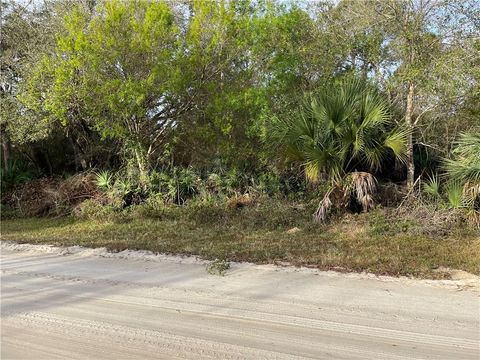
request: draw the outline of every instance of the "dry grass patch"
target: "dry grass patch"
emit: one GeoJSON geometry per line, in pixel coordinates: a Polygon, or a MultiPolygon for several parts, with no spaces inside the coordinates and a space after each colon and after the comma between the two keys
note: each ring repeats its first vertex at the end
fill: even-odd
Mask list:
{"type": "Polygon", "coordinates": [[[382,209],[368,214],[348,215],[324,225],[313,224],[308,210],[300,210],[294,206],[282,206],[278,204],[260,205],[255,207],[236,209],[213,208],[190,211],[186,207],[166,211],[159,219],[132,218],[124,217],[107,221],[89,220],[76,220],[72,218],[34,218],[7,220],[2,221],[2,239],[20,242],[50,244],[60,246],[79,245],[89,247],[105,247],[113,251],[121,251],[125,249],[142,249],[162,253],[197,255],[207,259],[224,259],[230,261],[248,261],[258,263],[284,263],[345,271],[368,271],[376,274],[403,275],[432,278],[449,276],[444,272],[438,271],[441,267],[452,268],[480,274],[480,237],[478,231],[468,228],[463,224],[454,222],[439,232],[433,231],[427,226],[410,218],[392,218],[393,214],[382,209]],[[292,227],[298,227],[300,231],[288,232],[292,227]]]}

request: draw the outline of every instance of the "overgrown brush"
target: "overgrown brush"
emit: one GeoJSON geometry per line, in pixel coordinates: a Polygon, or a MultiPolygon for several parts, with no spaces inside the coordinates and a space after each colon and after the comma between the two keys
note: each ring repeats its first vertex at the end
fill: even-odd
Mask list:
{"type": "Polygon", "coordinates": [[[91,172],[85,172],[76,174],[65,179],[48,177],[30,181],[13,189],[3,196],[3,200],[6,204],[19,211],[20,215],[27,216],[58,215],[68,215],[79,204],[88,199],[96,199],[100,201],[102,196],[95,183],[95,175],[91,172]]]}
{"type": "Polygon", "coordinates": [[[34,172],[31,167],[27,162],[16,159],[10,159],[6,165],[6,167],[3,163],[0,167],[0,176],[1,192],[4,193],[4,192],[19,186],[27,182],[32,180],[35,176],[34,172]]]}
{"type": "Polygon", "coordinates": [[[469,223],[480,228],[480,135],[471,133],[473,134],[464,133],[455,143],[455,147],[452,151],[452,157],[444,159],[442,169],[444,173],[440,175],[432,175],[423,181],[423,191],[432,202],[440,209],[445,208],[455,210],[456,213],[461,213],[469,223]]]}
{"type": "Polygon", "coordinates": [[[26,183],[11,190],[7,193],[3,195],[2,201],[13,208],[18,210],[19,214],[23,216],[32,216],[49,215],[54,210],[57,203],[55,196],[60,180],[57,178],[43,178],[27,182],[26,183]]]}
{"type": "Polygon", "coordinates": [[[52,194],[56,199],[57,203],[67,207],[71,207],[76,205],[87,199],[101,198],[101,194],[98,190],[96,184],[96,179],[94,173],[90,172],[84,172],[69,177],[62,181],[60,181],[57,190],[52,194]]]}
{"type": "Polygon", "coordinates": [[[120,218],[120,214],[114,210],[116,209],[110,205],[101,203],[93,199],[88,199],[83,202],[77,206],[72,210],[72,213],[77,219],[84,220],[107,221],[111,221],[120,218]]]}
{"type": "Polygon", "coordinates": [[[463,133],[455,143],[455,147],[452,151],[452,158],[444,159],[443,167],[450,182],[447,191],[450,204],[454,207],[462,207],[466,209],[470,222],[480,228],[480,135],[477,133],[463,133]]]}

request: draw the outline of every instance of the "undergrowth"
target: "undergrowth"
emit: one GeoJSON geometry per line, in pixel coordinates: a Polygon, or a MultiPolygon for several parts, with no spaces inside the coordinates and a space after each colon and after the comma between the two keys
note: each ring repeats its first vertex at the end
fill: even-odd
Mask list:
{"type": "Polygon", "coordinates": [[[160,253],[194,255],[210,260],[221,259],[225,261],[245,261],[257,263],[283,263],[344,271],[365,271],[377,274],[402,275],[436,278],[447,276],[437,269],[443,267],[459,269],[480,274],[480,238],[478,230],[467,226],[461,218],[445,213],[436,214],[429,209],[418,208],[408,213],[393,209],[378,208],[369,213],[351,214],[338,214],[325,224],[314,223],[311,219],[311,205],[298,203],[294,205],[285,201],[266,198],[244,207],[233,208],[221,203],[173,205],[160,207],[145,217],[145,204],[119,210],[103,206],[100,213],[92,210],[91,217],[22,218],[2,220],[2,240],[68,246],[105,247],[111,251],[134,250],[148,250],[160,253]]]}

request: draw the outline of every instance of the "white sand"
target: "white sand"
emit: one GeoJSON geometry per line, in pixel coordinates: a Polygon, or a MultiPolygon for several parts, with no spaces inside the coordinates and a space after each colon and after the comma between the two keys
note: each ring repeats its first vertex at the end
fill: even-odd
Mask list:
{"type": "Polygon", "coordinates": [[[313,269],[235,263],[223,278],[205,272],[206,261],[191,257],[156,255],[150,252],[126,251],[112,254],[104,249],[89,249],[78,247],[61,248],[41,245],[25,245],[1,242],[1,359],[140,359],[155,358],[280,359],[309,358],[340,359],[413,359],[417,358],[454,359],[478,359],[480,355],[480,305],[478,276],[451,270],[453,280],[436,281],[374,276],[370,274],[344,274],[313,269]]]}

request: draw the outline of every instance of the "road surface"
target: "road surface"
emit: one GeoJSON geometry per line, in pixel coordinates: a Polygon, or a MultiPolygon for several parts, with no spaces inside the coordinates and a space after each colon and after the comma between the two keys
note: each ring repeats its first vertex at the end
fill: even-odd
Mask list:
{"type": "Polygon", "coordinates": [[[51,249],[45,246],[20,246],[2,243],[1,264],[1,359],[204,359],[304,359],[479,359],[480,307],[478,287],[473,283],[421,281],[403,279],[381,278],[358,274],[342,274],[312,270],[243,264],[234,264],[224,277],[208,274],[202,261],[171,257],[129,252],[107,255],[99,250],[71,250],[51,249]]]}

